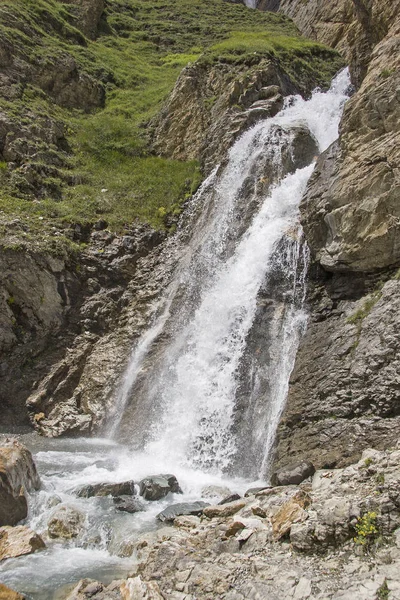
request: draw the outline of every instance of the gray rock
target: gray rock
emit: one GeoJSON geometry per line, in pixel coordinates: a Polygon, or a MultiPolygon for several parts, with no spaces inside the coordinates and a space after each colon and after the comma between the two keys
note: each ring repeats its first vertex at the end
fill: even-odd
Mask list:
{"type": "Polygon", "coordinates": [[[289,465],[275,472],[271,477],[271,482],[273,486],[297,485],[315,473],[315,466],[309,461],[303,461],[299,463],[289,465]]]}
{"type": "Polygon", "coordinates": [[[200,501],[191,503],[178,503],[170,506],[165,509],[157,515],[157,519],[163,522],[172,522],[176,517],[189,515],[196,516],[202,515],[204,508],[211,506],[207,503],[200,501]]]}
{"type": "Polygon", "coordinates": [[[86,485],[76,490],[75,492],[78,497],[89,498],[96,496],[111,496],[115,497],[120,496],[131,496],[135,494],[134,481],[127,481],[120,483],[102,483],[86,485]]]}
{"type": "Polygon", "coordinates": [[[232,502],[233,502],[237,500],[240,500],[241,496],[239,494],[235,493],[224,498],[217,504],[222,505],[232,502]]]}
{"type": "Polygon", "coordinates": [[[175,476],[170,474],[162,475],[158,475],[145,478],[140,482],[140,494],[145,500],[156,501],[164,497],[169,493],[183,493],[175,476]]]}
{"type": "Polygon", "coordinates": [[[119,511],[131,513],[141,512],[145,510],[145,504],[137,498],[130,496],[117,496],[119,497],[114,497],[113,501],[116,509],[119,511]]]}

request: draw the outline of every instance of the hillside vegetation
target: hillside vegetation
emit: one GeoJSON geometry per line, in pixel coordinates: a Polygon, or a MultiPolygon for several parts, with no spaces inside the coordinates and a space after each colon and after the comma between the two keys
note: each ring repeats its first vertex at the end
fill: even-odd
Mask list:
{"type": "Polygon", "coordinates": [[[156,227],[164,227],[166,213],[179,212],[183,201],[195,190],[202,178],[197,161],[182,162],[153,155],[149,145],[146,125],[157,112],[172,89],[181,69],[190,62],[197,60],[209,63],[246,61],[252,63],[267,55],[285,64],[288,71],[293,73],[310,72],[318,83],[325,85],[331,77],[335,59],[332,51],[319,44],[302,39],[292,22],[282,15],[252,11],[243,6],[219,0],[108,0],[100,18],[89,26],[92,40],[86,36],[88,27],[83,27],[78,5],[53,0],[5,0],[0,3],[0,177],[1,184],[0,216],[8,243],[18,245],[22,239],[43,243],[54,249],[64,242],[65,228],[74,223],[87,224],[103,219],[116,231],[137,220],[147,222],[156,227]]]}

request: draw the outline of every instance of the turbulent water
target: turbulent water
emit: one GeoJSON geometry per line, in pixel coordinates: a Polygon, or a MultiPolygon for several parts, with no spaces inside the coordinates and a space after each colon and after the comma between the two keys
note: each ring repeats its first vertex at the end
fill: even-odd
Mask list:
{"type": "Polygon", "coordinates": [[[129,571],[133,559],[119,558],[124,546],[141,531],[156,528],[155,514],[175,501],[199,500],[204,485],[228,485],[232,491],[243,492],[252,480],[266,480],[276,429],[286,398],[289,379],[306,316],[303,306],[308,255],[299,222],[299,204],[313,169],[314,154],[323,151],[337,138],[339,121],[350,81],[346,70],[338,76],[327,93],[316,91],[308,101],[296,96],[287,100],[284,109],[274,117],[258,123],[234,144],[224,165],[216,168],[193,199],[180,228],[168,249],[173,274],[159,303],[156,319],[132,352],[126,373],[117,392],[107,440],[24,440],[33,450],[44,488],[30,498],[29,524],[39,532],[45,531],[48,519],[57,503],[69,503],[87,514],[86,533],[73,543],[50,542],[46,551],[7,562],[0,566],[0,580],[34,599],[53,599],[53,590],[84,576],[109,580],[129,571]],[[111,498],[78,499],[74,491],[79,485],[107,481],[119,482],[164,472],[176,474],[185,495],[148,504],[147,511],[134,516],[115,512],[111,498]]]}

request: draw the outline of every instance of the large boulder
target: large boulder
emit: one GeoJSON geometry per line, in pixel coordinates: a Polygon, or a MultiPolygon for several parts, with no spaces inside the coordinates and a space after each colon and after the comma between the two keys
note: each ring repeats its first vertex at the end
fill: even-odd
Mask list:
{"type": "Polygon", "coordinates": [[[158,475],[145,478],[140,483],[140,494],[145,500],[156,501],[164,497],[169,493],[183,493],[175,476],[170,474],[164,474],[162,475],[158,475]]]}
{"type": "Polygon", "coordinates": [[[133,480],[120,483],[102,483],[86,485],[79,488],[75,491],[78,497],[89,498],[96,496],[104,497],[105,496],[111,496],[115,497],[120,496],[130,496],[135,494],[134,484],[133,480]]]}
{"type": "Polygon", "coordinates": [[[194,516],[200,516],[203,512],[204,508],[210,506],[209,504],[201,501],[198,501],[190,503],[179,503],[169,506],[157,515],[157,519],[163,522],[172,522],[176,517],[189,515],[194,516]]]}
{"type": "Polygon", "coordinates": [[[297,485],[315,473],[315,466],[309,461],[304,461],[289,465],[274,472],[270,479],[273,486],[297,485]]]}
{"type": "Polygon", "coordinates": [[[27,501],[25,495],[25,491],[30,492],[39,489],[40,485],[40,480],[31,454],[28,449],[14,439],[6,442],[0,449],[0,526],[10,525],[14,525],[23,519],[27,517],[27,501]]]}
{"type": "Polygon", "coordinates": [[[33,553],[37,550],[45,548],[45,544],[41,536],[26,526],[18,526],[14,527],[6,526],[0,528],[0,561],[11,558],[33,553]]]}
{"type": "Polygon", "coordinates": [[[82,512],[73,507],[64,505],[57,508],[51,517],[48,523],[48,533],[51,538],[60,538],[69,539],[76,538],[83,531],[85,516],[82,512]]]}

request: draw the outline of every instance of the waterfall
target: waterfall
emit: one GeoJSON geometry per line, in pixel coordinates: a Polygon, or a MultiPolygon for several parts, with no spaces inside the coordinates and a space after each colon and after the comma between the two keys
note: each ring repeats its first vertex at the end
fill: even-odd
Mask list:
{"type": "Polygon", "coordinates": [[[256,0],[245,0],[245,3],[247,7],[255,9],[256,7],[256,0]]]}
{"type": "Polygon", "coordinates": [[[274,117],[260,122],[244,133],[231,149],[226,164],[215,169],[194,198],[180,229],[167,248],[166,260],[174,264],[173,274],[153,325],[134,349],[115,402],[112,433],[115,438],[129,440],[136,449],[144,449],[149,457],[161,456],[172,467],[182,465],[204,471],[266,478],[276,430],[284,405],[298,344],[306,323],[304,307],[307,252],[299,222],[299,204],[313,170],[315,155],[328,147],[338,137],[338,127],[350,78],[346,69],[338,75],[328,92],[315,91],[309,101],[297,96],[287,99],[283,110],[274,117]]]}

